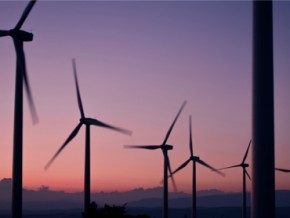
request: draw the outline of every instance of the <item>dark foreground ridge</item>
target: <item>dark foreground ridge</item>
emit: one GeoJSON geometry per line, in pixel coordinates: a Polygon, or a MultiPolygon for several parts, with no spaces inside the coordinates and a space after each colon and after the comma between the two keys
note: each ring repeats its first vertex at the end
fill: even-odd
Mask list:
{"type": "MultiPolygon", "coordinates": [[[[202,218],[234,218],[241,217],[241,207],[197,207],[197,217],[202,218]]],[[[38,211],[28,211],[24,210],[23,218],[82,218],[82,209],[73,209],[69,210],[60,210],[38,211]]],[[[141,217],[143,213],[146,217],[154,218],[161,218],[162,212],[161,213],[162,208],[133,208],[127,207],[127,214],[135,217],[141,217]]],[[[191,209],[190,207],[188,208],[169,208],[169,218],[189,218],[191,209]]],[[[276,210],[276,218],[289,218],[290,211],[290,207],[277,207],[276,210]]],[[[0,211],[0,218],[12,218],[8,211],[0,211]]],[[[250,208],[247,208],[247,217],[250,217],[250,208]]]]}
{"type": "Polygon", "coordinates": [[[92,202],[89,206],[87,210],[83,213],[82,214],[82,218],[150,218],[149,216],[145,214],[139,215],[129,215],[128,213],[125,205],[121,206],[116,206],[114,205],[112,206],[105,204],[104,207],[98,207],[98,205],[94,202],[92,202]]]}
{"type": "MultiPolygon", "coordinates": [[[[54,191],[45,186],[41,186],[38,190],[33,190],[23,189],[23,200],[24,218],[34,218],[38,217],[51,218],[68,218],[81,217],[83,211],[82,207],[83,197],[83,192],[72,193],[68,193],[61,191],[54,191]]],[[[109,205],[126,205],[127,214],[134,215],[146,214],[153,218],[157,218],[161,217],[162,198],[162,187],[146,189],[141,188],[135,189],[125,192],[104,192],[92,193],[91,198],[99,207],[103,207],[105,203],[109,205]]],[[[223,217],[232,218],[240,217],[241,209],[242,193],[237,193],[225,192],[217,190],[205,190],[197,192],[197,215],[201,218],[223,217]]],[[[169,218],[182,217],[190,217],[191,199],[191,194],[180,192],[169,193],[169,218]]],[[[10,217],[11,203],[11,179],[2,179],[0,182],[0,218],[10,217]]],[[[277,218],[290,218],[290,190],[277,190],[276,193],[277,218]]],[[[250,203],[250,194],[247,192],[247,206],[249,207],[250,203]]],[[[247,212],[250,213],[250,209],[248,207],[247,212]]]]}

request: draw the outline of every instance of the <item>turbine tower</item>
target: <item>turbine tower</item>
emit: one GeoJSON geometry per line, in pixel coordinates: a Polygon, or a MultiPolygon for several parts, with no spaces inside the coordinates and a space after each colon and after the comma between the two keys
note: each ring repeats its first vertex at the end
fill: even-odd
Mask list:
{"type": "Polygon", "coordinates": [[[31,10],[36,2],[36,0],[31,0],[26,7],[21,17],[14,28],[10,30],[0,30],[0,37],[9,36],[13,38],[14,45],[16,52],[16,72],[15,93],[14,116],[14,123],[13,146],[13,161],[12,184],[12,218],[22,218],[22,167],[23,134],[23,82],[27,94],[29,107],[32,115],[33,123],[37,123],[38,119],[33,100],[29,83],[28,76],[26,70],[25,55],[24,53],[23,42],[33,41],[33,34],[22,30],[21,29],[22,26],[29,14],[31,10]]]}
{"type": "Polygon", "coordinates": [[[86,211],[90,204],[90,127],[91,125],[101,127],[107,128],[129,135],[133,134],[132,133],[131,131],[109,125],[103,122],[96,119],[85,117],[85,116],[81,99],[78,82],[76,68],[75,60],[73,58],[73,67],[74,75],[76,90],[78,105],[80,112],[81,117],[79,123],[72,132],[63,144],[58,150],[55,154],[50,160],[45,167],[45,169],[48,169],[49,167],[55,159],[60,153],[75,136],[76,136],[80,129],[82,125],[86,125],[85,144],[85,164],[84,171],[85,169],[84,180],[84,211],[86,211]]]}
{"type": "Polygon", "coordinates": [[[198,156],[194,156],[193,152],[192,135],[192,124],[191,117],[190,115],[189,122],[189,142],[190,156],[188,160],[187,160],[182,164],[173,172],[171,176],[176,173],[182,169],[186,166],[187,166],[190,161],[192,161],[192,218],[196,218],[196,163],[198,163],[212,170],[220,175],[224,176],[224,174],[220,172],[216,169],[211,166],[202,160],[198,156]]]}
{"type": "Polygon", "coordinates": [[[241,164],[235,165],[229,167],[221,168],[220,170],[232,168],[241,167],[243,170],[243,192],[242,203],[243,201],[242,208],[242,217],[245,218],[247,217],[246,210],[246,175],[251,181],[251,178],[246,169],[248,166],[249,168],[249,164],[245,163],[249,150],[251,143],[251,139],[250,141],[247,148],[246,152],[244,156],[241,164]]]}
{"type": "MultiPolygon", "coordinates": [[[[125,148],[130,148],[143,149],[152,150],[161,149],[164,157],[164,161],[163,178],[163,213],[162,217],[164,218],[168,218],[168,170],[171,176],[172,172],[168,155],[168,150],[172,150],[174,146],[167,144],[167,141],[176,122],[186,103],[186,101],[184,101],[175,118],[172,124],[166,134],[165,138],[162,143],[161,145],[126,145],[125,148]]],[[[175,190],[176,188],[175,183],[173,177],[171,177],[175,190]]]]}
{"type": "Polygon", "coordinates": [[[252,151],[252,172],[251,217],[254,218],[275,217],[275,175],[274,171],[275,165],[274,108],[274,96],[273,73],[274,69],[273,64],[273,35],[272,0],[267,1],[255,0],[253,2],[253,78],[252,101],[252,138],[253,142],[252,151]]]}

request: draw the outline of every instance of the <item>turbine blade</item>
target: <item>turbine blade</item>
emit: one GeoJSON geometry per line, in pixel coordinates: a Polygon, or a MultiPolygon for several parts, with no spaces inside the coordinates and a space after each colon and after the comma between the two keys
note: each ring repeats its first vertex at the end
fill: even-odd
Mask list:
{"type": "Polygon", "coordinates": [[[233,165],[231,166],[218,169],[218,170],[222,170],[231,168],[242,167],[242,165],[240,164],[236,165],[233,165]]]}
{"type": "Polygon", "coordinates": [[[190,114],[189,123],[189,131],[190,137],[189,141],[190,153],[192,157],[193,155],[193,150],[192,135],[192,118],[190,114]]]}
{"type": "Polygon", "coordinates": [[[0,37],[8,36],[9,35],[9,31],[4,30],[0,30],[0,37]]]}
{"type": "Polygon", "coordinates": [[[26,7],[21,17],[16,25],[14,29],[15,29],[19,30],[22,26],[29,14],[31,10],[36,2],[36,0],[31,0],[26,7]]]}
{"type": "Polygon", "coordinates": [[[203,161],[199,159],[198,161],[197,159],[197,162],[206,167],[210,169],[218,174],[222,176],[225,176],[225,174],[214,168],[208,164],[203,161]]]}
{"type": "Polygon", "coordinates": [[[275,168],[275,170],[287,173],[289,173],[290,171],[289,169],[277,168],[275,168]]]}
{"type": "Polygon", "coordinates": [[[186,101],[184,101],[175,118],[168,131],[164,140],[162,144],[165,145],[168,139],[175,124],[178,118],[184,107],[186,103],[186,101]]]}
{"type": "Polygon", "coordinates": [[[84,112],[82,103],[79,89],[77,74],[76,65],[75,59],[72,60],[74,75],[75,83],[77,95],[78,106],[80,111],[81,117],[84,118],[85,116],[84,117],[84,112]]]}
{"type": "Polygon", "coordinates": [[[35,107],[34,101],[32,95],[28,77],[26,68],[26,64],[24,51],[23,46],[23,42],[18,40],[14,40],[14,42],[17,54],[17,67],[21,70],[23,78],[24,85],[26,92],[28,100],[28,103],[30,110],[32,118],[34,124],[38,123],[38,116],[35,107]]]}
{"type": "Polygon", "coordinates": [[[251,178],[249,174],[245,168],[245,172],[250,181],[251,181],[251,178]]]}
{"type": "Polygon", "coordinates": [[[187,164],[192,160],[190,158],[187,160],[182,164],[174,171],[173,170],[172,175],[176,173],[182,169],[186,166],[187,166],[187,164]]]}
{"type": "Polygon", "coordinates": [[[124,148],[135,149],[144,149],[153,150],[158,149],[161,147],[158,145],[159,146],[155,145],[125,145],[124,148]]]}
{"type": "MultiPolygon", "coordinates": [[[[170,177],[173,185],[174,191],[177,192],[177,188],[174,177],[173,178],[171,167],[169,158],[167,152],[164,152],[163,148],[162,151],[163,152],[167,167],[167,168],[169,172],[170,177]]],[[[168,178],[163,178],[166,179],[168,178]]]]}
{"type": "Polygon", "coordinates": [[[55,154],[46,165],[45,168],[45,170],[47,170],[56,158],[60,153],[66,146],[76,135],[80,129],[82,125],[82,123],[79,123],[72,132],[63,144],[58,150],[55,154]]]}
{"type": "Polygon", "coordinates": [[[95,119],[90,119],[88,122],[92,125],[103,127],[107,128],[123,133],[128,135],[132,135],[132,131],[117,127],[109,125],[110,124],[107,124],[95,119]]]}
{"type": "Polygon", "coordinates": [[[178,192],[178,189],[173,175],[171,176],[170,176],[172,183],[173,186],[174,192],[178,192]]]}
{"type": "Polygon", "coordinates": [[[250,141],[245,154],[243,159],[242,163],[244,163],[247,157],[251,143],[252,140],[250,140],[250,141]]]}

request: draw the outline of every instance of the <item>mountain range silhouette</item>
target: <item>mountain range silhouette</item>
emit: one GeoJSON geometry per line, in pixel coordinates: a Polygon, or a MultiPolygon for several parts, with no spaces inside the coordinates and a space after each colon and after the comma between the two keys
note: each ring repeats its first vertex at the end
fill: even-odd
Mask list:
{"type": "MultiPolygon", "coordinates": [[[[42,186],[37,190],[23,189],[23,206],[24,210],[54,210],[82,208],[83,196],[83,192],[68,193],[63,191],[55,191],[51,190],[46,186],[42,186]]],[[[101,205],[105,204],[120,205],[127,204],[128,207],[162,207],[162,188],[160,187],[146,189],[142,188],[137,188],[129,191],[123,192],[116,191],[112,192],[100,192],[92,193],[91,199],[101,205]]],[[[219,190],[214,189],[210,190],[202,190],[197,192],[198,202],[197,207],[240,207],[242,198],[242,194],[237,192],[224,192],[219,190]]],[[[11,206],[11,178],[5,178],[0,181],[0,210],[9,210],[11,206]]],[[[191,207],[191,194],[182,192],[169,192],[169,207],[174,208],[182,208],[191,207]]],[[[290,190],[276,190],[276,205],[279,207],[290,207],[290,190]]],[[[250,205],[250,193],[247,193],[247,204],[250,205]]]]}

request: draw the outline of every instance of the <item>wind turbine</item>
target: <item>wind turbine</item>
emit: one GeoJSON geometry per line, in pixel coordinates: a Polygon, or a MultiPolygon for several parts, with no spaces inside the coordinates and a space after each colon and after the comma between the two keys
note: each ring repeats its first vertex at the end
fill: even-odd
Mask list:
{"type": "MultiPolygon", "coordinates": [[[[173,173],[172,172],[168,155],[168,150],[172,150],[174,146],[167,144],[167,141],[176,122],[186,103],[186,101],[184,101],[175,118],[169,129],[166,134],[165,138],[163,141],[161,145],[126,145],[125,148],[130,148],[143,149],[152,150],[161,149],[164,157],[164,161],[163,178],[163,218],[168,218],[168,170],[171,175],[173,173]]],[[[175,183],[172,176],[171,178],[175,189],[176,189],[175,184],[175,183]]]]}
{"type": "Polygon", "coordinates": [[[24,53],[23,42],[32,41],[33,37],[33,34],[22,30],[20,30],[22,26],[29,14],[31,10],[36,2],[36,0],[31,0],[26,7],[22,15],[14,28],[9,30],[0,30],[0,37],[8,36],[12,37],[16,53],[16,71],[15,94],[14,117],[14,125],[13,148],[13,161],[12,184],[12,218],[22,218],[22,167],[23,131],[23,82],[28,98],[28,102],[32,116],[33,122],[37,124],[38,119],[32,96],[28,78],[26,70],[25,55],[24,53]]]}
{"type": "Polygon", "coordinates": [[[225,175],[216,169],[211,166],[202,160],[198,156],[194,156],[193,152],[192,137],[192,130],[191,117],[190,115],[189,122],[189,140],[190,156],[188,160],[187,160],[182,164],[173,172],[171,176],[176,173],[182,169],[186,166],[187,166],[190,161],[192,161],[192,168],[193,172],[192,177],[192,218],[196,218],[196,163],[198,163],[206,167],[223,176],[225,175]]]}
{"type": "Polygon", "coordinates": [[[76,68],[75,60],[73,59],[72,64],[73,62],[73,67],[74,75],[76,90],[78,105],[80,112],[81,117],[79,123],[71,133],[64,143],[50,160],[45,167],[45,169],[48,169],[49,167],[55,159],[60,153],[75,136],[76,136],[80,129],[82,125],[86,126],[85,149],[85,166],[84,171],[85,169],[84,180],[84,212],[89,207],[90,201],[90,127],[91,125],[96,126],[107,128],[129,135],[133,134],[132,133],[131,131],[109,125],[99,120],[91,118],[85,117],[85,116],[81,99],[78,82],[76,68]]]}
{"type": "Polygon", "coordinates": [[[249,150],[252,140],[250,140],[250,141],[247,148],[246,152],[244,156],[241,164],[235,165],[228,167],[222,168],[219,170],[227,169],[231,168],[242,167],[243,171],[243,196],[242,213],[242,217],[245,218],[246,218],[247,214],[246,216],[246,175],[251,181],[251,178],[246,169],[248,166],[249,168],[249,164],[245,163],[249,150]]]}

